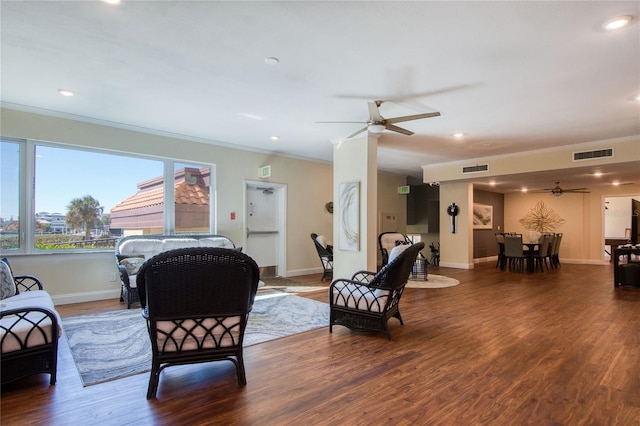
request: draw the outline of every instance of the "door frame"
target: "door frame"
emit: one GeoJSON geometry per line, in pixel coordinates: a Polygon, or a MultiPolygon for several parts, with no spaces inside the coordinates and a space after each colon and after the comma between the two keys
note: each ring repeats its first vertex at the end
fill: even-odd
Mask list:
{"type": "Polygon", "coordinates": [[[247,227],[248,221],[248,201],[247,192],[249,188],[272,188],[277,199],[276,205],[278,210],[276,213],[277,221],[278,238],[277,263],[277,274],[282,277],[287,277],[286,260],[286,225],[287,221],[286,217],[287,209],[287,184],[250,180],[245,179],[243,191],[243,223],[245,224],[243,232],[244,243],[244,247],[247,247],[248,239],[248,231],[247,227]]]}

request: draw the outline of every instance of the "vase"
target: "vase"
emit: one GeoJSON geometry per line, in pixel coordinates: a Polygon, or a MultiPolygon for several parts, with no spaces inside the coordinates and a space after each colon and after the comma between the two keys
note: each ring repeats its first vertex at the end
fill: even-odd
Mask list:
{"type": "Polygon", "coordinates": [[[536,243],[538,242],[541,235],[541,233],[537,231],[533,230],[527,230],[525,233],[525,237],[528,243],[536,243]]]}

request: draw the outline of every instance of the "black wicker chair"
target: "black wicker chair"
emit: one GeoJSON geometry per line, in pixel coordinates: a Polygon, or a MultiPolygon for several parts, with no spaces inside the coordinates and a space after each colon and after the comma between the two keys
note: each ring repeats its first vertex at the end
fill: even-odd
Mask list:
{"type": "Polygon", "coordinates": [[[160,372],[167,366],[223,360],[229,360],[235,364],[239,385],[247,384],[243,359],[243,341],[245,329],[258,286],[259,278],[259,268],[252,258],[236,250],[219,248],[200,247],[171,250],[155,256],[145,262],[138,272],[138,290],[144,316],[147,322],[152,349],[152,366],[147,395],[147,399],[155,398],[157,391],[160,372]]]}
{"type": "Polygon", "coordinates": [[[333,275],[333,246],[328,244],[324,247],[318,240],[318,235],[312,232],[310,235],[321,261],[323,268],[323,274],[320,281],[322,281],[326,278],[332,279],[333,275]]]}
{"type": "Polygon", "coordinates": [[[333,325],[341,325],[356,331],[384,331],[390,341],[391,337],[387,323],[389,318],[395,317],[403,324],[399,309],[399,302],[418,254],[425,246],[423,241],[412,245],[401,245],[391,251],[388,263],[377,273],[366,271],[359,271],[350,279],[335,279],[330,286],[330,321],[329,332],[333,331],[333,325]]]}

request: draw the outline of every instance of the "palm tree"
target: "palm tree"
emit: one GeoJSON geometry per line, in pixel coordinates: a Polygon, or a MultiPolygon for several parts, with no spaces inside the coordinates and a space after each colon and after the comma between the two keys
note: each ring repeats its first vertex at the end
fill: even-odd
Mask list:
{"type": "Polygon", "coordinates": [[[91,228],[95,221],[101,217],[104,207],[100,205],[99,201],[89,195],[83,197],[73,199],[67,207],[68,211],[66,218],[67,223],[73,228],[81,228],[83,224],[85,227],[85,240],[90,240],[91,228]]]}

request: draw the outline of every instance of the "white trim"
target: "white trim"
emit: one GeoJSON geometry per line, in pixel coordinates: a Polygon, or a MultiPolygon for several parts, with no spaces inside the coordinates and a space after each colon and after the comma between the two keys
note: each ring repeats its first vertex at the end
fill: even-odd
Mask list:
{"type": "Polygon", "coordinates": [[[460,263],[444,262],[441,260],[439,264],[440,267],[446,267],[460,269],[474,269],[474,264],[472,263],[464,264],[466,263],[460,263]]]}
{"type": "Polygon", "coordinates": [[[120,297],[120,288],[117,289],[78,293],[74,293],[61,295],[51,296],[54,302],[54,305],[63,305],[75,303],[89,302],[94,301],[112,299],[116,299],[120,297]]]}

